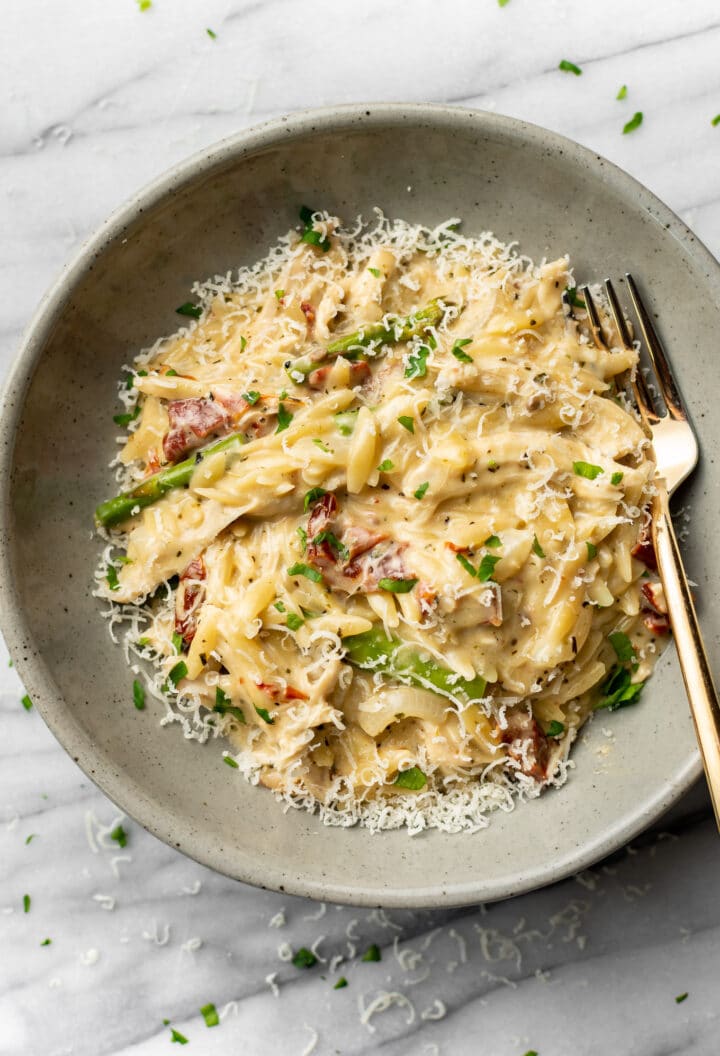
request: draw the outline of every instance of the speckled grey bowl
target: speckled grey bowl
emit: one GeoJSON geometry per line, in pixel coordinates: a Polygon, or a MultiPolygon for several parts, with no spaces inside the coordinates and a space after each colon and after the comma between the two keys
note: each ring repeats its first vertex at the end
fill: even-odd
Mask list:
{"type": "Polygon", "coordinates": [[[278,235],[296,222],[298,206],[307,201],[349,218],[378,204],[390,215],[432,224],[451,215],[462,217],[468,232],[490,229],[537,259],[569,252],[581,281],[632,270],[652,292],[706,455],[681,499],[694,511],[687,555],[689,574],[696,581],[710,655],[717,663],[720,621],[717,531],[720,501],[711,422],[717,430],[717,336],[720,331],[720,267],[681,222],[644,188],[600,157],[545,130],[495,115],[443,107],[383,105],[305,113],[240,134],[178,166],[114,215],[63,273],[33,321],[5,391],[1,422],[0,577],[2,626],[22,677],[49,727],[84,771],[121,807],[164,841],[222,872],[253,884],[324,899],[391,906],[459,905],[506,897],[559,879],[607,855],[660,815],[698,777],[700,766],[676,659],[669,649],[639,706],[595,720],[574,750],[575,768],[567,785],[507,814],[495,814],[488,830],[470,835],[384,833],[327,828],[303,812],[284,813],[268,791],[248,785],[220,760],[220,745],[186,742],[178,727],[160,728],[157,706],[138,713],[132,705],[130,673],[109,638],[90,588],[98,547],[90,538],[93,507],[115,489],[107,464],[114,447],[113,407],[119,370],[138,348],[178,326],[174,307],[186,299],[193,280],[257,260],[278,235]]]}

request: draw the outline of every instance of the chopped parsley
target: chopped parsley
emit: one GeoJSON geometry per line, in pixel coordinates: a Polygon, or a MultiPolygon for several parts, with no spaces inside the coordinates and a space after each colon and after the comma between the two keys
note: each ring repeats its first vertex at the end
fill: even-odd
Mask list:
{"type": "Polygon", "coordinates": [[[411,433],[414,434],[414,419],[410,416],[402,415],[397,418],[398,423],[404,428],[411,433]]]}
{"type": "Polygon", "coordinates": [[[282,613],[286,612],[286,607],[282,601],[279,600],[273,603],[273,605],[277,610],[282,613]]]}
{"type": "Polygon", "coordinates": [[[480,565],[476,574],[478,579],[482,582],[486,582],[492,579],[495,566],[501,559],[500,557],[487,554],[482,557],[480,565]]]}
{"type": "Polygon", "coordinates": [[[283,289],[276,289],[274,292],[275,296],[278,301],[282,300],[285,294],[285,290],[283,289]]]}
{"type": "Polygon", "coordinates": [[[679,1004],[684,1002],[689,996],[688,992],[683,992],[685,993],[680,994],[675,997],[675,1003],[679,1004]]]}
{"type": "Polygon", "coordinates": [[[229,755],[223,755],[223,762],[232,768],[238,769],[239,765],[233,757],[229,755]]]}
{"type": "Polygon", "coordinates": [[[471,576],[476,577],[478,572],[463,552],[456,553],[456,558],[461,565],[471,576]]]}
{"type": "Polygon", "coordinates": [[[569,304],[573,307],[585,309],[586,305],[584,300],[578,296],[577,290],[577,286],[568,286],[564,291],[569,304]]]}
{"type": "Polygon", "coordinates": [[[305,947],[300,947],[292,957],[292,962],[295,967],[305,969],[313,967],[317,962],[317,957],[312,951],[305,947]]]}
{"type": "Polygon", "coordinates": [[[427,481],[421,484],[414,492],[414,497],[418,500],[422,500],[424,497],[429,487],[429,482],[427,481]]]}
{"type": "Polygon", "coordinates": [[[628,90],[627,85],[623,84],[619,89],[616,96],[616,100],[624,100],[627,96],[628,90]]]}
{"type": "Polygon", "coordinates": [[[122,825],[118,824],[109,834],[111,839],[118,843],[118,845],[122,848],[126,847],[127,843],[127,834],[122,825]]]}
{"type": "Polygon", "coordinates": [[[299,214],[301,220],[305,226],[300,240],[308,244],[318,246],[323,252],[327,252],[330,248],[331,243],[328,237],[323,238],[321,234],[313,228],[313,210],[306,206],[302,206],[299,214]]]}
{"type": "Polygon", "coordinates": [[[379,472],[391,472],[394,468],[394,464],[390,459],[386,459],[381,462],[377,468],[379,472]]]}
{"type": "Polygon", "coordinates": [[[106,579],[111,590],[118,590],[120,585],[118,580],[117,571],[114,565],[107,565],[106,579]]]}
{"type": "Polygon", "coordinates": [[[167,377],[174,376],[178,376],[178,372],[173,368],[169,368],[165,373],[166,378],[167,377]]]}
{"type": "Polygon", "coordinates": [[[322,581],[322,576],[321,572],[304,563],[296,563],[287,569],[287,574],[290,576],[302,575],[314,582],[318,583],[322,581]]]}
{"type": "Polygon", "coordinates": [[[599,466],[582,461],[573,461],[573,469],[575,474],[584,478],[591,480],[595,479],[604,472],[603,468],[599,466]]]}
{"type": "Polygon", "coordinates": [[[122,427],[127,427],[130,423],[138,418],[140,413],[140,405],[137,403],[131,412],[123,413],[113,416],[114,423],[122,427]]]}
{"type": "Polygon", "coordinates": [[[615,486],[619,485],[623,479],[624,475],[623,472],[614,472],[611,477],[611,485],[615,486]]]}
{"type": "Polygon", "coordinates": [[[405,378],[410,379],[418,377],[425,377],[427,372],[427,360],[431,351],[430,345],[420,344],[408,357],[407,364],[404,374],[405,378]]]}
{"type": "Polygon", "coordinates": [[[426,776],[422,770],[416,766],[398,773],[394,783],[396,786],[411,790],[420,790],[426,785],[427,781],[426,776]]]}
{"type": "Polygon", "coordinates": [[[242,398],[250,405],[255,405],[261,398],[261,394],[257,391],[251,390],[247,392],[242,394],[242,398]]]}
{"type": "Polygon", "coordinates": [[[217,34],[210,28],[206,28],[206,32],[209,37],[213,40],[217,39],[217,34]]]}
{"type": "Polygon", "coordinates": [[[299,630],[304,624],[304,620],[297,614],[292,612],[287,614],[286,623],[288,628],[293,631],[299,630]]]}
{"type": "Polygon", "coordinates": [[[232,705],[231,701],[220,686],[216,686],[215,703],[212,711],[222,716],[229,714],[241,724],[246,724],[246,720],[243,712],[240,707],[232,705]]]}
{"type": "Polygon", "coordinates": [[[323,488],[318,486],[311,489],[305,494],[303,502],[303,508],[305,512],[317,501],[324,496],[328,492],[323,488]]]}
{"type": "Polygon", "coordinates": [[[218,1014],[215,1006],[213,1003],[209,1003],[199,1009],[204,1019],[207,1027],[211,1027],[218,1026],[220,1022],[218,1014]]]}
{"type": "Polygon", "coordinates": [[[348,981],[344,976],[339,978],[332,988],[336,990],[344,988],[348,986],[348,981]]]}
{"type": "Polygon", "coordinates": [[[586,541],[587,555],[589,560],[594,559],[597,555],[597,548],[595,544],[590,541],[586,541]]]}
{"type": "Polygon", "coordinates": [[[27,894],[23,894],[23,912],[27,914],[30,910],[31,904],[31,896],[27,894]]]}
{"type": "Polygon", "coordinates": [[[175,631],[172,635],[172,645],[176,655],[182,652],[184,643],[182,635],[175,631]]]}
{"type": "Polygon", "coordinates": [[[137,679],[133,681],[133,699],[134,705],[137,710],[144,710],[145,706],[145,690],[141,683],[137,679]]]}
{"type": "Polygon", "coordinates": [[[149,638],[145,637],[141,637],[136,643],[139,648],[145,648],[149,646],[150,642],[149,638]]]}
{"type": "Polygon", "coordinates": [[[40,944],[42,946],[49,946],[52,942],[53,941],[49,938],[45,938],[40,944]]]}
{"type": "Polygon", "coordinates": [[[323,530],[314,538],[313,543],[326,543],[345,561],[349,560],[350,553],[348,549],[335,535],[331,530],[323,530]]]}
{"type": "MultiPolygon", "coordinates": [[[[361,962],[378,962],[382,960],[381,952],[377,944],[371,944],[361,958],[361,962]]],[[[411,771],[405,771],[405,773],[409,773],[411,771]]]]}
{"type": "Polygon", "coordinates": [[[547,729],[545,732],[548,737],[560,737],[565,731],[565,726],[563,723],[553,719],[549,724],[547,729]]]}
{"type": "Polygon", "coordinates": [[[599,700],[594,706],[594,710],[606,709],[612,711],[635,704],[638,699],[644,686],[643,682],[632,684],[631,679],[631,672],[625,667],[619,664],[613,667],[600,689],[601,695],[599,700]]]}
{"type": "Polygon", "coordinates": [[[174,1028],[171,1028],[171,1042],[176,1042],[182,1045],[188,1044],[188,1039],[174,1028]]]}
{"type": "Polygon", "coordinates": [[[472,338],[456,340],[452,347],[451,352],[454,357],[459,361],[465,363],[472,363],[473,359],[470,355],[463,351],[464,347],[472,343],[472,338]]]}
{"type": "Polygon", "coordinates": [[[25,845],[28,845],[37,834],[31,833],[26,837],[25,841],[25,845]]]}
{"type": "Polygon", "coordinates": [[[168,680],[176,687],[180,680],[186,677],[188,670],[186,663],[183,661],[179,661],[171,670],[168,676],[168,680]]]}
{"type": "Polygon", "coordinates": [[[376,278],[381,278],[382,273],[379,268],[372,267],[368,267],[368,271],[376,278]]]}
{"type": "Polygon", "coordinates": [[[202,316],[202,307],[195,305],[191,302],[186,302],[177,308],[176,307],[176,313],[187,317],[198,319],[202,316]]]}
{"type": "Polygon", "coordinates": [[[287,429],[290,425],[293,419],[294,415],[285,408],[284,404],[280,401],[278,408],[277,416],[278,422],[276,433],[279,433],[287,429]]]}
{"type": "Polygon", "coordinates": [[[27,711],[31,710],[33,706],[32,700],[28,694],[25,694],[21,699],[21,703],[24,709],[27,711]]]}
{"type": "Polygon", "coordinates": [[[502,8],[503,7],[507,6],[509,2],[509,0],[498,0],[498,6],[502,8]]]}
{"type": "Polygon", "coordinates": [[[418,578],[402,579],[381,578],[378,583],[379,589],[392,593],[401,594],[405,594],[410,592],[418,582],[418,578]]]}
{"type": "Polygon", "coordinates": [[[717,127],[720,123],[720,113],[719,113],[711,120],[711,124],[713,127],[717,127]]]}
{"type": "Polygon", "coordinates": [[[140,12],[144,12],[149,10],[152,6],[152,0],[136,0],[138,7],[140,12]]]}
{"type": "Polygon", "coordinates": [[[498,548],[502,546],[502,542],[498,535],[492,534],[484,541],[483,546],[493,549],[498,548]]]}
{"type": "Polygon", "coordinates": [[[564,59],[559,62],[558,68],[562,71],[571,73],[577,76],[583,74],[581,69],[578,65],[568,60],[564,59]]]}
{"type": "Polygon", "coordinates": [[[643,113],[638,110],[633,116],[623,127],[623,134],[627,134],[638,128],[643,123],[643,113]]]}
{"type": "Polygon", "coordinates": [[[635,658],[634,650],[631,640],[624,632],[619,631],[609,634],[608,639],[614,650],[617,657],[620,662],[632,662],[635,658]]]}
{"type": "Polygon", "coordinates": [[[538,1052],[535,1050],[529,1050],[523,1055],[526,1056],[538,1056],[538,1052]]]}
{"type": "Polygon", "coordinates": [[[255,711],[266,723],[271,725],[274,724],[274,718],[270,716],[268,709],[255,705],[255,711]]]}
{"type": "Polygon", "coordinates": [[[533,539],[532,550],[535,555],[542,559],[544,559],[546,555],[538,539],[536,534],[534,534],[533,539]]]}
{"type": "Polygon", "coordinates": [[[311,441],[325,453],[331,453],[329,449],[322,439],[316,438],[311,441]]]}

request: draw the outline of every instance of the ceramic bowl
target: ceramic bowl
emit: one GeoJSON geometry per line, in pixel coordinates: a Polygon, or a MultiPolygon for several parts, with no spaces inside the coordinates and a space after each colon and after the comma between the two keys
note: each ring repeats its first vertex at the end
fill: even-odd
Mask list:
{"type": "Polygon", "coordinates": [[[594,720],[573,750],[574,768],[565,787],[491,818],[488,829],[470,835],[383,833],[324,827],[313,815],[281,808],[268,791],[251,786],[221,762],[221,745],[186,741],[178,726],[161,728],[159,704],[139,712],[132,706],[131,676],[90,592],[99,546],[91,539],[94,506],[116,487],[107,461],[115,450],[113,416],[117,377],[139,348],[177,327],[176,306],[186,300],[193,280],[253,262],[297,220],[298,206],[305,201],[349,218],[379,205],[389,215],[430,224],[455,215],[472,234],[488,229],[538,260],[569,253],[580,282],[633,271],[651,295],[706,454],[679,501],[693,512],[685,549],[690,577],[695,581],[711,658],[718,659],[720,621],[717,531],[720,502],[713,430],[717,428],[717,335],[720,331],[720,267],[686,227],[644,187],[594,153],[543,129],[493,114],[433,106],[381,105],[304,113],[241,133],[175,167],[119,210],[83,248],[43,302],[28,332],[6,388],[1,418],[0,577],[2,626],[20,674],[44,719],[69,754],[115,803],[168,844],[225,874],[256,885],[338,902],[389,906],[452,906],[498,899],[560,879],[610,853],[663,813],[700,774],[699,760],[674,649],[665,652],[639,706],[594,720]]]}

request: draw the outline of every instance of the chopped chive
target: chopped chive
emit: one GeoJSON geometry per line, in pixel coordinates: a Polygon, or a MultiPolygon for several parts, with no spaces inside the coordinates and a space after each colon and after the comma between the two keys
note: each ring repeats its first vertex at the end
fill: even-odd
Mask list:
{"type": "Polygon", "coordinates": [[[713,127],[717,127],[720,123],[720,113],[719,113],[711,120],[711,124],[713,127]]]}
{"type": "Polygon", "coordinates": [[[378,585],[380,589],[392,593],[401,594],[405,594],[410,592],[418,582],[418,578],[402,579],[380,578],[378,585]]]}
{"type": "Polygon", "coordinates": [[[327,530],[323,530],[314,538],[313,543],[317,544],[326,543],[345,561],[349,560],[350,554],[348,549],[336,536],[332,531],[327,530]]]}
{"type": "Polygon", "coordinates": [[[548,737],[559,737],[565,730],[565,726],[563,723],[553,719],[549,724],[547,729],[545,732],[548,737]]]}
{"type": "Polygon", "coordinates": [[[254,405],[260,400],[261,396],[260,392],[253,390],[251,390],[241,395],[242,397],[249,405],[254,405]]]}
{"type": "Polygon", "coordinates": [[[172,635],[172,646],[174,650],[176,655],[182,652],[184,643],[182,635],[175,631],[172,635]]]}
{"type": "Polygon", "coordinates": [[[255,711],[266,723],[271,725],[274,724],[274,718],[270,716],[268,709],[255,705],[255,711]]]}
{"type": "Polygon", "coordinates": [[[286,607],[282,601],[279,600],[273,603],[273,605],[279,612],[283,613],[286,611],[286,607]]]}
{"type": "Polygon", "coordinates": [[[336,990],[344,988],[348,986],[348,980],[343,976],[338,979],[334,985],[332,989],[336,990]]]}
{"type": "Polygon", "coordinates": [[[326,253],[330,248],[330,239],[326,237],[323,239],[320,233],[314,230],[312,217],[315,211],[306,206],[302,206],[300,210],[300,218],[305,225],[305,228],[301,236],[301,241],[321,248],[326,253]]]}
{"type": "Polygon", "coordinates": [[[485,540],[483,544],[484,546],[492,549],[501,547],[503,545],[501,539],[495,534],[493,534],[485,540]]]}
{"type": "Polygon", "coordinates": [[[577,475],[590,480],[594,480],[598,476],[604,472],[603,468],[599,466],[582,461],[573,461],[573,467],[574,473],[577,475]]]}
{"type": "Polygon", "coordinates": [[[583,74],[581,69],[578,65],[568,60],[564,59],[559,62],[558,68],[562,71],[572,73],[577,76],[583,74]]]}
{"type": "Polygon", "coordinates": [[[576,307],[582,309],[586,309],[586,304],[584,300],[577,295],[577,286],[567,286],[564,292],[568,302],[572,307],[576,307]]]}
{"type": "Polygon", "coordinates": [[[202,307],[195,305],[191,302],[186,302],[177,308],[176,307],[176,313],[187,317],[198,319],[202,316],[202,307]]]}
{"type": "Polygon", "coordinates": [[[240,341],[240,352],[244,351],[247,346],[247,339],[242,335],[241,334],[240,341]]]}
{"type": "Polygon", "coordinates": [[[335,422],[340,434],[347,437],[353,434],[359,408],[354,410],[339,412],[334,415],[335,422]]]}
{"type": "Polygon", "coordinates": [[[209,37],[213,40],[217,39],[217,34],[210,28],[206,28],[206,32],[209,37]]]}
{"type": "Polygon", "coordinates": [[[381,278],[382,273],[379,269],[372,267],[368,267],[368,271],[376,278],[381,278]]]}
{"type": "Polygon", "coordinates": [[[595,544],[590,541],[586,541],[586,544],[588,559],[593,560],[597,555],[597,548],[595,544]]]}
{"type": "Polygon", "coordinates": [[[116,842],[122,848],[126,847],[127,843],[127,834],[122,825],[118,824],[109,834],[110,838],[116,842]]]}
{"type": "Polygon", "coordinates": [[[287,574],[290,576],[302,575],[316,583],[320,583],[322,580],[322,576],[321,572],[304,563],[296,563],[287,569],[287,574]]]}
{"type": "Polygon", "coordinates": [[[215,702],[213,711],[223,716],[229,714],[239,722],[244,725],[246,721],[242,708],[231,705],[231,701],[220,686],[216,686],[215,702]]]}
{"type": "Polygon", "coordinates": [[[138,7],[140,12],[144,12],[149,10],[152,6],[152,0],[136,0],[138,7]]]}
{"type": "Polygon", "coordinates": [[[391,472],[394,468],[394,464],[390,459],[386,459],[381,462],[377,468],[379,472],[391,472]]]}
{"type": "Polygon", "coordinates": [[[285,290],[283,289],[276,289],[274,292],[275,296],[278,301],[282,299],[283,298],[285,294],[285,290]]]}
{"type": "MultiPolygon", "coordinates": [[[[381,952],[377,944],[372,943],[361,957],[361,962],[378,962],[382,960],[381,952]]],[[[405,772],[409,774],[409,771],[405,772]]]]}
{"type": "Polygon", "coordinates": [[[635,655],[632,643],[630,639],[626,633],[618,631],[610,634],[608,639],[614,650],[619,661],[624,662],[629,662],[633,660],[635,655]]]}
{"type": "Polygon", "coordinates": [[[638,111],[633,116],[623,127],[623,134],[627,134],[638,128],[643,123],[643,113],[638,111]]]}
{"type": "Polygon", "coordinates": [[[108,564],[106,572],[106,579],[111,590],[118,590],[120,586],[116,569],[114,565],[108,564]]]}
{"type": "Polygon", "coordinates": [[[31,896],[27,894],[23,894],[23,912],[27,914],[30,910],[31,904],[31,896]]]}
{"type": "Polygon", "coordinates": [[[168,676],[169,681],[176,687],[180,680],[186,677],[188,670],[186,663],[183,661],[179,661],[171,670],[168,676]]]}
{"type": "Polygon", "coordinates": [[[410,416],[402,415],[397,418],[398,423],[411,433],[415,434],[414,433],[414,419],[410,416]]]}
{"type": "Polygon", "coordinates": [[[502,8],[506,6],[511,1],[509,0],[498,0],[498,6],[502,8]]]}
{"type": "Polygon", "coordinates": [[[182,1045],[188,1044],[188,1039],[174,1028],[171,1028],[171,1042],[176,1042],[182,1045]]]}
{"type": "Polygon", "coordinates": [[[131,412],[123,413],[113,416],[114,423],[125,428],[133,421],[137,419],[140,413],[140,405],[137,403],[131,412]]]}
{"type": "Polygon", "coordinates": [[[209,1003],[199,1009],[204,1019],[207,1027],[211,1027],[218,1026],[220,1022],[218,1014],[215,1006],[213,1003],[209,1003]]]}
{"type": "Polygon", "coordinates": [[[21,699],[21,703],[25,710],[28,711],[32,709],[33,705],[32,701],[29,695],[25,694],[21,699]]]}
{"type": "Polygon", "coordinates": [[[173,368],[169,368],[166,372],[165,370],[165,376],[168,377],[174,376],[178,376],[178,372],[173,368]]]}
{"type": "Polygon", "coordinates": [[[134,705],[137,710],[144,710],[145,706],[145,690],[141,683],[137,679],[133,681],[133,699],[134,705]]]}
{"type": "Polygon", "coordinates": [[[683,992],[685,993],[680,994],[675,997],[675,1003],[679,1004],[684,1002],[689,996],[688,992],[683,992]]]}
{"type": "Polygon", "coordinates": [[[297,614],[292,612],[287,615],[286,623],[288,628],[293,631],[299,630],[304,624],[304,620],[297,614]]]}
{"type": "Polygon", "coordinates": [[[414,497],[418,500],[422,500],[424,497],[429,487],[429,483],[430,482],[426,481],[419,486],[414,492],[414,497]]]}
{"type": "Polygon", "coordinates": [[[150,643],[150,639],[146,637],[142,637],[137,640],[137,646],[140,648],[146,648],[150,643]]]}
{"type": "Polygon", "coordinates": [[[624,100],[627,96],[628,90],[627,85],[623,84],[619,89],[616,96],[616,100],[624,100]]]}
{"type": "MultiPolygon", "coordinates": [[[[410,790],[420,790],[426,785],[427,781],[426,776],[422,770],[416,766],[398,773],[394,783],[395,786],[401,787],[410,790]]],[[[371,958],[363,957],[363,960],[371,958]]]]}
{"type": "Polygon", "coordinates": [[[487,554],[482,557],[477,573],[477,577],[482,583],[492,579],[495,566],[501,559],[499,556],[494,556],[487,554]]]}
{"type": "Polygon", "coordinates": [[[223,762],[232,768],[238,769],[239,767],[237,762],[232,756],[228,755],[223,755],[223,762]]]}
{"type": "Polygon", "coordinates": [[[318,486],[311,489],[305,494],[303,501],[303,508],[306,513],[308,508],[325,495],[328,494],[324,488],[318,486]]]}
{"type": "Polygon", "coordinates": [[[284,404],[280,401],[278,408],[277,416],[278,422],[276,433],[279,433],[287,429],[293,420],[294,415],[285,408],[284,404]]]}
{"type": "Polygon", "coordinates": [[[292,957],[292,962],[295,967],[305,969],[313,967],[317,962],[317,957],[313,952],[305,947],[300,947],[292,957]]]}
{"type": "Polygon", "coordinates": [[[614,472],[611,477],[611,485],[617,486],[623,480],[624,474],[623,472],[614,472]]]}
{"type": "Polygon", "coordinates": [[[305,553],[307,548],[307,532],[302,526],[298,526],[296,530],[301,542],[302,552],[305,553]]]}
{"type": "Polygon", "coordinates": [[[468,338],[466,339],[456,340],[451,350],[452,355],[459,361],[465,363],[472,363],[473,359],[470,355],[463,351],[464,347],[472,343],[472,338],[468,338]]]}
{"type": "Polygon", "coordinates": [[[471,576],[476,577],[477,575],[477,570],[468,559],[465,554],[461,552],[456,552],[456,559],[461,565],[471,576]]]}
{"type": "Polygon", "coordinates": [[[26,837],[25,841],[25,845],[28,845],[37,834],[31,833],[26,837]]]}
{"type": "Polygon", "coordinates": [[[40,944],[42,946],[49,946],[52,942],[53,941],[49,938],[45,938],[40,944]]]}
{"type": "Polygon", "coordinates": [[[322,439],[316,438],[311,441],[325,453],[331,453],[329,449],[322,439]]]}
{"type": "Polygon", "coordinates": [[[532,550],[535,555],[542,559],[544,559],[546,555],[538,539],[536,534],[534,534],[533,539],[532,550]]]}

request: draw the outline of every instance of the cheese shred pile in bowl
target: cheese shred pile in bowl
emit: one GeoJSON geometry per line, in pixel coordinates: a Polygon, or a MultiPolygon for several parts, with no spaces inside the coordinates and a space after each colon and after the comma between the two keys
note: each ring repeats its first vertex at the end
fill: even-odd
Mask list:
{"type": "Polygon", "coordinates": [[[290,232],[259,264],[196,286],[197,301],[180,307],[189,325],[138,356],[121,392],[126,412],[115,419],[129,430],[118,458],[121,495],[99,506],[95,518],[107,542],[97,592],[109,601],[110,629],[122,628],[129,659],[149,659],[156,674],[149,687],[170,705],[166,721],[181,721],[187,737],[225,736],[233,747],[224,760],[292,803],[320,811],[326,823],[457,830],[482,826],[486,812],[564,780],[570,744],[591,711],[635,702],[668,626],[646,527],[655,469],[650,446],[618,380],[636,367],[636,352],[596,347],[565,259],[537,266],[488,234],[466,238],[453,220],[432,230],[381,216],[345,228],[337,218],[303,209],[301,230],[290,232]]]}

